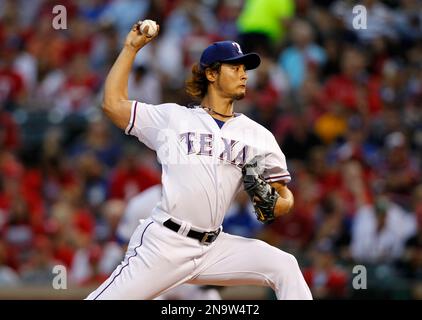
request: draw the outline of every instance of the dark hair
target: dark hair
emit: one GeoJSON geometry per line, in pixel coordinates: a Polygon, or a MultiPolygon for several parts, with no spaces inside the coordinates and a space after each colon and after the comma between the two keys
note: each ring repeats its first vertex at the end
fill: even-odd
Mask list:
{"type": "MultiPolygon", "coordinates": [[[[190,77],[186,81],[186,91],[193,99],[200,100],[205,97],[206,93],[207,93],[209,81],[207,79],[205,73],[205,69],[201,69],[198,63],[195,63],[192,68],[192,73],[190,77]]],[[[214,71],[220,71],[221,66],[221,62],[217,62],[206,68],[206,69],[210,69],[214,71]]]]}

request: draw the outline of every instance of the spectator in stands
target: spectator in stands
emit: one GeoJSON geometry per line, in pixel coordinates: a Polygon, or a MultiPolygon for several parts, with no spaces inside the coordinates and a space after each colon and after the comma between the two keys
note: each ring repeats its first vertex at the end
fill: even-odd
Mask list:
{"type": "Polygon", "coordinates": [[[379,195],[375,200],[373,205],[369,205],[359,208],[354,220],[352,228],[352,236],[351,249],[352,257],[358,262],[374,264],[383,263],[390,263],[398,259],[403,253],[405,242],[417,231],[416,219],[412,214],[407,212],[384,196],[379,195]]]}
{"type": "Polygon", "coordinates": [[[86,129],[86,132],[75,141],[70,148],[70,156],[74,157],[87,152],[92,152],[95,156],[108,170],[115,167],[121,154],[121,147],[113,133],[109,123],[105,121],[103,117],[99,117],[90,120],[86,129]]]}
{"type": "Polygon", "coordinates": [[[34,240],[33,246],[30,251],[29,261],[22,267],[21,275],[21,279],[23,284],[32,285],[40,285],[51,284],[53,280],[54,276],[52,271],[55,265],[57,265],[57,261],[55,261],[53,255],[53,251],[51,241],[46,235],[38,235],[34,240]]]}
{"type": "Polygon", "coordinates": [[[309,71],[316,69],[323,65],[326,59],[326,54],[322,48],[314,42],[314,33],[312,27],[308,22],[300,20],[296,20],[292,22],[290,31],[292,44],[284,50],[279,58],[279,63],[286,72],[291,86],[293,90],[298,90],[302,85],[309,71]]]}
{"type": "Polygon", "coordinates": [[[304,271],[304,277],[311,289],[313,295],[317,299],[340,299],[345,298],[347,293],[348,277],[347,272],[341,267],[336,264],[334,249],[330,240],[328,239],[321,239],[316,243],[312,252],[311,251],[312,263],[312,267],[306,268],[304,271]]]}
{"type": "Polygon", "coordinates": [[[393,132],[385,137],[385,142],[386,156],[382,166],[379,168],[379,172],[385,184],[385,188],[395,202],[399,203],[406,208],[411,201],[411,195],[412,191],[421,181],[421,175],[420,164],[411,154],[406,137],[402,132],[393,132]]]}
{"type": "Polygon", "coordinates": [[[158,172],[154,169],[141,164],[139,160],[141,158],[139,152],[133,147],[128,147],[124,152],[124,154],[110,178],[109,194],[108,198],[113,199],[117,199],[128,200],[132,197],[151,186],[160,183],[160,178],[158,172]]]}

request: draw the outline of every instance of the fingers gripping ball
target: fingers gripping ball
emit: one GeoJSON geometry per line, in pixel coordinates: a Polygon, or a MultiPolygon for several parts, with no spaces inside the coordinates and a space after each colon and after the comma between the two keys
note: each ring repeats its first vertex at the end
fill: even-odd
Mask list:
{"type": "Polygon", "coordinates": [[[250,198],[253,203],[255,211],[257,218],[260,222],[267,223],[272,222],[275,218],[274,210],[278,198],[280,197],[276,190],[268,183],[267,183],[259,173],[256,162],[251,164],[247,164],[243,167],[242,172],[244,187],[250,198]]]}
{"type": "Polygon", "coordinates": [[[156,22],[152,20],[145,20],[141,22],[140,21],[139,31],[147,37],[152,37],[157,33],[158,29],[156,22]],[[149,26],[148,27],[148,28],[145,27],[149,26]]]}

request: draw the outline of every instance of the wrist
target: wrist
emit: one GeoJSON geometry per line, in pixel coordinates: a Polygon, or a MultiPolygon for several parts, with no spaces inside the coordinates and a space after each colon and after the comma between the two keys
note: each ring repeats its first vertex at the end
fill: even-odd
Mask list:
{"type": "Polygon", "coordinates": [[[136,55],[137,53],[141,48],[135,48],[133,45],[125,43],[123,49],[124,50],[132,53],[136,55]]]}

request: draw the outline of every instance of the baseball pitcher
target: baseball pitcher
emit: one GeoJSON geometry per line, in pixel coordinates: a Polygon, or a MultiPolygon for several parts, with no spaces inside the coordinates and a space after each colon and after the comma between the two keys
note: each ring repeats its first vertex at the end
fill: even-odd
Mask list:
{"type": "Polygon", "coordinates": [[[259,240],[235,236],[224,232],[221,226],[225,213],[238,192],[243,189],[248,193],[254,205],[258,221],[269,223],[277,217],[289,212],[293,205],[293,196],[287,186],[291,178],[286,165],[286,160],[273,135],[262,126],[243,114],[234,112],[234,103],[246,95],[247,70],[258,68],[261,59],[256,53],[243,54],[240,46],[234,41],[215,42],[204,50],[198,63],[193,66],[191,76],[187,83],[187,92],[198,101],[198,105],[187,107],[171,103],[152,105],[130,100],[127,94],[128,77],[136,54],[159,34],[159,27],[152,20],[136,23],[127,36],[123,49],[111,69],[106,79],[103,106],[104,111],[114,124],[156,152],[162,167],[162,194],[150,217],[140,224],[131,237],[124,260],[104,283],[87,297],[87,299],[152,299],[183,283],[207,285],[251,285],[270,286],[275,292],[278,299],[313,299],[294,256],[259,240]]]}

